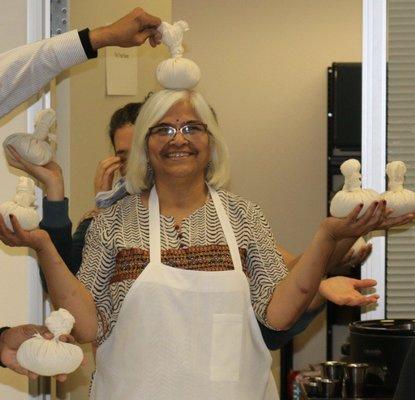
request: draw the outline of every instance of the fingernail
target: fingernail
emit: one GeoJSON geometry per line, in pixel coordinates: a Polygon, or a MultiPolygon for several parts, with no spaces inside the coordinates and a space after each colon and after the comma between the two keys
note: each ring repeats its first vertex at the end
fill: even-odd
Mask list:
{"type": "Polygon", "coordinates": [[[13,214],[9,214],[9,218],[12,219],[14,218],[14,215],[13,214]]]}
{"type": "Polygon", "coordinates": [[[386,201],[386,200],[383,200],[382,202],[385,206],[387,202],[386,201]]]}
{"type": "Polygon", "coordinates": [[[362,203],[360,203],[359,206],[361,208],[365,205],[362,203]]]}

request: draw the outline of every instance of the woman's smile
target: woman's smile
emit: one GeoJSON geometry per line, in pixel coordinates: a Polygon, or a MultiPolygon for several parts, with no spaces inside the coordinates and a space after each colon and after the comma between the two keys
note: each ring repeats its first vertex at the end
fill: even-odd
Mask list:
{"type": "Polygon", "coordinates": [[[165,152],[161,154],[162,157],[171,160],[176,161],[180,161],[196,155],[196,153],[195,152],[187,151],[171,151],[169,152],[165,152]]]}

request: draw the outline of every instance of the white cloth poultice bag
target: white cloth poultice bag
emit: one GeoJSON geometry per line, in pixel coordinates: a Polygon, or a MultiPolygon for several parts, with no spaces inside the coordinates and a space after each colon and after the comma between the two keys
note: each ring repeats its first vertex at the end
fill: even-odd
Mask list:
{"type": "Polygon", "coordinates": [[[341,191],[338,192],[332,199],[330,207],[330,212],[332,216],[340,218],[346,217],[357,205],[363,203],[363,207],[358,216],[358,218],[362,216],[373,202],[381,200],[379,193],[371,189],[362,189],[361,185],[360,162],[355,159],[349,159],[341,165],[340,170],[344,177],[344,185],[341,191]]]}
{"type": "Polygon", "coordinates": [[[33,372],[42,376],[54,376],[60,374],[69,374],[76,370],[82,362],[83,358],[83,352],[79,346],[70,343],[60,342],[59,337],[64,334],[70,334],[75,320],[73,316],[66,310],[61,308],[57,311],[52,312],[50,316],[46,319],[45,324],[50,332],[54,334],[54,338],[50,340],[43,338],[40,334],[36,334],[33,338],[25,341],[18,350],[17,355],[17,360],[21,366],[33,372]]]}
{"type": "Polygon", "coordinates": [[[183,58],[184,49],[182,43],[184,32],[189,30],[188,24],[184,21],[178,21],[172,25],[166,22],[162,22],[158,29],[162,36],[162,41],[169,49],[172,57],[161,62],[158,66],[156,72],[157,79],[161,86],[167,89],[182,90],[194,88],[199,82],[201,75],[200,69],[196,63],[189,59],[183,58]]]}
{"type": "Polygon", "coordinates": [[[386,171],[388,178],[388,191],[382,194],[382,198],[387,201],[387,207],[394,210],[390,217],[402,216],[407,213],[415,212],[415,193],[412,191],[404,188],[403,186],[407,169],[405,163],[401,161],[394,161],[387,164],[386,171]]]}
{"type": "Polygon", "coordinates": [[[55,136],[50,132],[55,123],[56,119],[55,111],[52,109],[44,109],[37,113],[35,120],[35,130],[33,134],[25,133],[16,133],[9,136],[3,141],[3,148],[11,144],[21,157],[27,161],[37,165],[45,165],[52,159],[53,153],[52,149],[48,140],[55,140],[55,136]]]}
{"type": "Polygon", "coordinates": [[[7,201],[1,204],[0,205],[0,212],[2,215],[6,225],[11,230],[13,230],[10,220],[9,215],[12,214],[16,217],[22,228],[26,230],[32,230],[37,228],[40,222],[40,218],[37,212],[34,204],[35,200],[35,184],[33,180],[27,177],[21,176],[23,177],[19,177],[19,182],[16,189],[16,194],[12,201],[7,201]]]}

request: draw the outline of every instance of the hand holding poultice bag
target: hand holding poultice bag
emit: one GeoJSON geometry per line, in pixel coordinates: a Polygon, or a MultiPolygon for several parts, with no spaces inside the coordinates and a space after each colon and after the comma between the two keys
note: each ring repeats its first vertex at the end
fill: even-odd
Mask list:
{"type": "Polygon", "coordinates": [[[172,58],[162,61],[158,66],[156,72],[156,76],[159,83],[166,89],[176,89],[181,90],[194,88],[199,82],[201,74],[199,67],[192,61],[183,57],[184,50],[182,44],[184,32],[189,30],[188,24],[184,21],[178,21],[172,25],[166,22],[162,22],[158,29],[162,36],[162,42],[169,48],[172,58]]]}
{"type": "Polygon", "coordinates": [[[8,215],[12,214],[15,216],[23,229],[28,230],[32,230],[38,227],[40,220],[39,216],[34,205],[35,197],[35,184],[33,180],[27,177],[21,176],[23,177],[19,177],[19,182],[16,189],[16,194],[12,201],[8,201],[0,204],[0,212],[2,215],[5,223],[8,228],[13,231],[13,228],[8,215]]]}
{"type": "Polygon", "coordinates": [[[415,193],[412,191],[404,188],[403,186],[406,170],[406,165],[401,161],[395,161],[387,164],[386,168],[386,172],[388,176],[388,191],[382,194],[382,198],[387,201],[388,207],[395,211],[390,216],[397,217],[415,211],[415,193]]]}
{"type": "Polygon", "coordinates": [[[17,360],[22,367],[37,374],[44,376],[52,376],[71,373],[79,367],[83,359],[83,353],[80,347],[70,343],[66,343],[59,340],[59,336],[70,334],[75,320],[71,314],[66,309],[60,309],[57,311],[52,312],[50,316],[46,319],[45,324],[50,332],[54,334],[54,338],[50,340],[43,338],[40,334],[36,334],[33,338],[26,341],[21,345],[17,353],[17,360]]]}
{"type": "Polygon", "coordinates": [[[20,155],[24,159],[27,161],[37,165],[46,165],[52,158],[53,153],[50,145],[47,139],[53,139],[53,136],[50,132],[56,120],[55,111],[52,109],[44,109],[37,113],[35,120],[35,131],[33,134],[25,133],[16,133],[9,136],[3,141],[3,146],[6,150],[6,145],[11,145],[20,155]]]}

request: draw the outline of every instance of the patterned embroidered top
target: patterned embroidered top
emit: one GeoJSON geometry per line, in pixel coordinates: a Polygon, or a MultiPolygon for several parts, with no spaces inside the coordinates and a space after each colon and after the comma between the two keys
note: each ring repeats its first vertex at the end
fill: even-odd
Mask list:
{"type": "MultiPolygon", "coordinates": [[[[82,264],[78,277],[91,292],[96,304],[98,316],[98,345],[102,344],[110,334],[116,322],[123,300],[134,281],[143,270],[149,261],[149,216],[139,194],[127,196],[103,212],[93,221],[87,234],[82,264]]],[[[227,191],[219,190],[218,193],[228,215],[236,236],[244,270],[249,280],[252,305],[258,319],[266,325],[266,309],[277,283],[286,276],[287,270],[282,257],[276,250],[276,244],[269,225],[261,210],[257,205],[227,191]]],[[[162,262],[172,267],[204,271],[216,271],[233,269],[232,261],[213,202],[210,197],[205,204],[182,221],[180,231],[176,228],[173,217],[161,215],[160,228],[161,232],[162,262]]]]}

